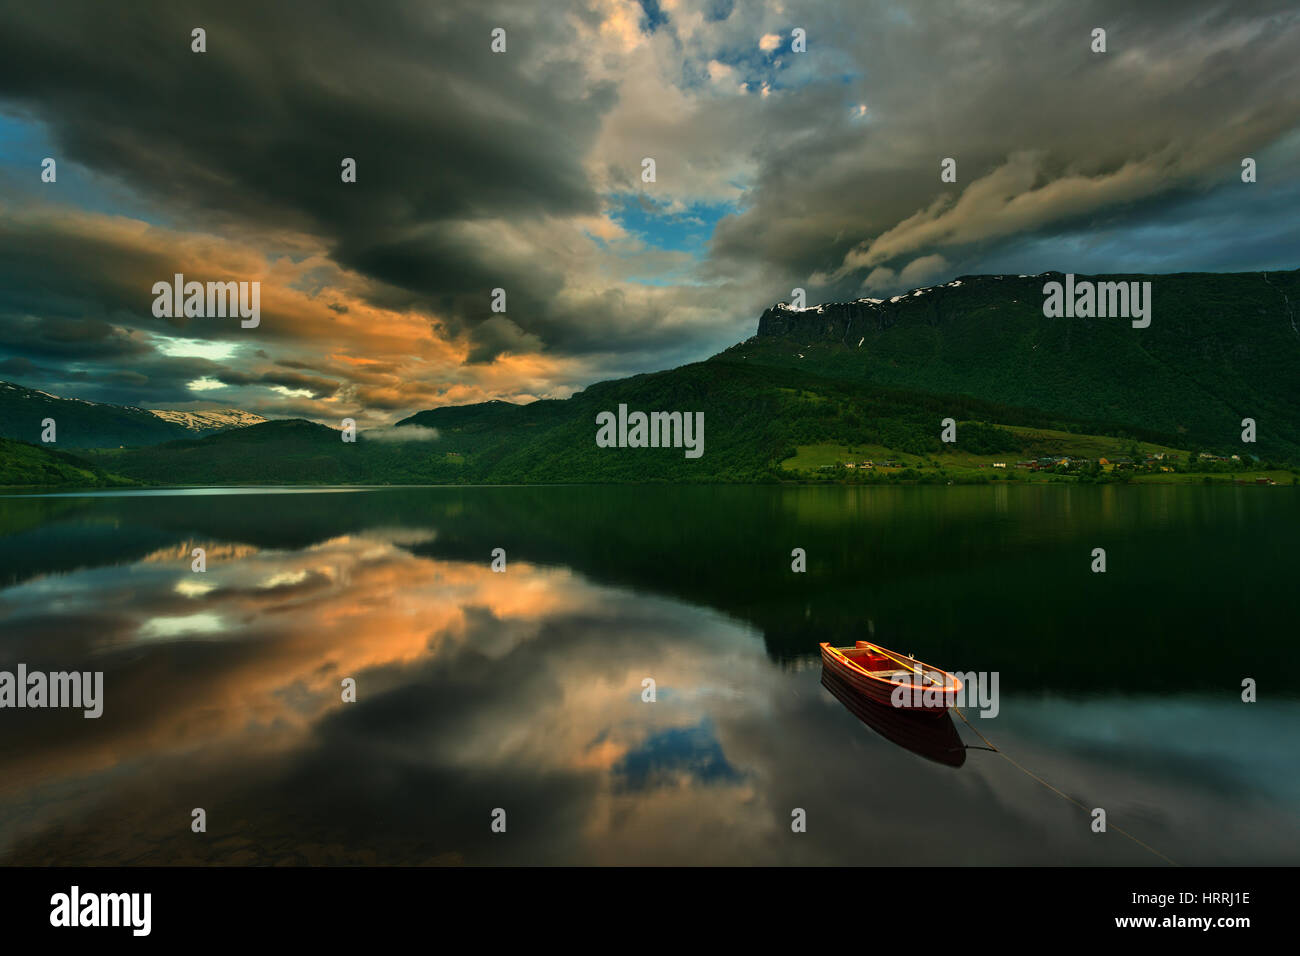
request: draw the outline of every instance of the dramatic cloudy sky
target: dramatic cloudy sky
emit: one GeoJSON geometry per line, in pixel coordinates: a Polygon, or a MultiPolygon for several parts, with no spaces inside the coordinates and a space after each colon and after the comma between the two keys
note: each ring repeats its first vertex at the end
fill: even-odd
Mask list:
{"type": "Polygon", "coordinates": [[[1293,0],[1171,3],[1094,0],[901,3],[870,0],[587,0],[505,4],[481,0],[126,3],[0,0],[0,378],[84,399],[173,408],[237,406],[267,415],[382,423],[420,408],[497,398],[564,397],[594,381],[699,360],[752,333],[762,308],[804,286],[811,302],[890,293],[973,272],[1260,270],[1300,266],[1300,9],[1293,0]],[[154,319],[151,286],[179,271],[189,279],[260,281],[262,325],[243,330],[236,319],[154,319]],[[358,160],[358,183],[340,182],[342,157],[358,160]],[[1241,158],[1257,160],[1259,182],[1241,183],[1241,158]],[[957,184],[940,182],[942,158],[957,159],[957,184]],[[190,52],[192,28],[207,29],[207,53],[190,52]],[[1094,27],[1107,29],[1108,53],[1090,52],[1094,27]],[[489,50],[494,27],[507,30],[507,53],[489,50]],[[807,53],[790,52],[793,28],[807,31],[807,53]],[[40,181],[43,158],[57,160],[57,183],[40,181]],[[507,290],[507,313],[490,311],[494,287],[507,290]],[[655,158],[657,182],[641,182],[642,158],[655,158]]]}

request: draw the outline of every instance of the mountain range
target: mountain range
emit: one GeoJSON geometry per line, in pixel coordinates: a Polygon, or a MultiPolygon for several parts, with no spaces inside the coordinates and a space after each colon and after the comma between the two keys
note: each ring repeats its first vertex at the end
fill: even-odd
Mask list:
{"type": "Polygon", "coordinates": [[[81,449],[147,445],[184,438],[197,438],[231,427],[239,427],[266,422],[263,416],[236,409],[219,409],[196,411],[154,410],[62,397],[10,382],[0,382],[0,437],[41,444],[45,419],[55,420],[55,447],[81,449]]]}
{"type": "Polygon", "coordinates": [[[1294,311],[1300,292],[1299,270],[1281,273],[1199,274],[1075,277],[1097,281],[1151,282],[1151,324],[1139,329],[1123,318],[1048,318],[1043,314],[1044,285],[1063,276],[966,276],[898,296],[797,308],[781,302],[762,313],[754,336],[703,362],[593,385],[569,398],[518,405],[500,401],[427,409],[400,420],[383,441],[362,433],[356,443],[343,442],[336,429],[299,420],[266,421],[243,412],[163,412],[63,399],[13,385],[0,386],[0,434],[35,443],[44,416],[58,420],[60,445],[77,449],[86,466],[114,480],[172,483],[357,483],[623,481],[761,481],[800,476],[788,466],[810,448],[857,449],[932,465],[947,452],[1008,457],[1085,447],[1115,455],[1135,450],[1206,450],[1281,463],[1300,463],[1300,329],[1294,311]],[[705,455],[687,460],[677,448],[597,448],[596,415],[624,406],[631,411],[704,412],[705,455]],[[959,422],[957,446],[939,442],[940,420],[959,422]],[[1242,420],[1255,420],[1258,442],[1242,443],[1242,420]],[[409,427],[412,441],[392,440],[409,427]]]}

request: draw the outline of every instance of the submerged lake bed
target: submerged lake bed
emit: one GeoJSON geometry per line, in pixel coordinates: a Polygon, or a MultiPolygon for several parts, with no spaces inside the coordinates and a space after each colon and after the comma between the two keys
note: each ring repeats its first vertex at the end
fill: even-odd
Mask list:
{"type": "MultiPolygon", "coordinates": [[[[0,863],[41,865],[568,864],[1166,865],[1293,865],[1300,861],[1300,694],[1290,681],[1299,604],[1291,568],[1300,497],[1291,487],[1089,486],[647,486],[191,489],[0,497],[0,670],[103,672],[102,715],[44,708],[0,710],[0,863]],[[856,713],[822,683],[818,642],[847,646],[866,638],[949,670],[997,673],[996,718],[965,712],[972,725],[1020,764],[1089,808],[1104,808],[1110,829],[987,749],[953,754],[948,736],[930,748],[856,713]],[[1246,678],[1257,682],[1257,702],[1241,701],[1246,678]]],[[[958,720],[957,739],[974,748],[983,742],[958,720]]]]}

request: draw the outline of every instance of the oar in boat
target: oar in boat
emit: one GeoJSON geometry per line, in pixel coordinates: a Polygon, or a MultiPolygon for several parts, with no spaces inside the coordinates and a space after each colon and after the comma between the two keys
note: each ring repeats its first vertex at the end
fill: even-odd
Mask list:
{"type": "Polygon", "coordinates": [[[867,646],[883,654],[898,663],[902,664],[914,673],[920,676],[925,680],[940,687],[945,687],[944,683],[936,681],[922,670],[912,665],[911,659],[902,658],[883,648],[866,641],[867,646]]]}

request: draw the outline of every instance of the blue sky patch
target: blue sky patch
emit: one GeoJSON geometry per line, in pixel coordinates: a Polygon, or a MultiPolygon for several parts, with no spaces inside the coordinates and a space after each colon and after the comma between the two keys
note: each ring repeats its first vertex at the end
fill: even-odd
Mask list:
{"type": "Polygon", "coordinates": [[[678,727],[652,733],[638,749],[630,752],[613,768],[615,775],[628,790],[644,790],[686,777],[702,784],[729,783],[742,779],[742,775],[727,760],[710,721],[706,719],[692,727],[678,727]]]}
{"type": "Polygon", "coordinates": [[[725,216],[737,211],[735,202],[693,203],[678,211],[670,211],[671,204],[667,201],[660,201],[641,193],[627,193],[610,198],[610,217],[629,233],[653,248],[686,252],[701,257],[718,221],[725,216]]]}

